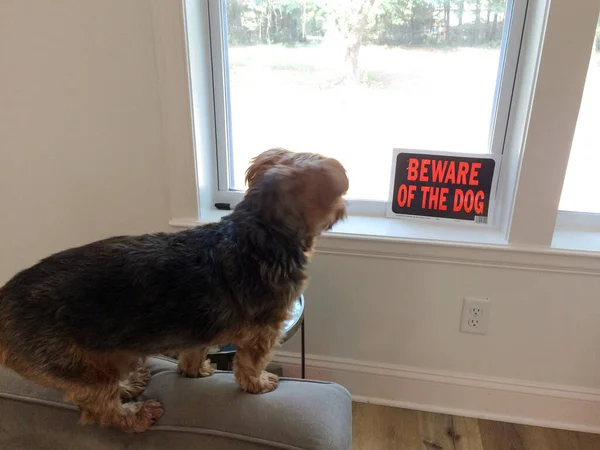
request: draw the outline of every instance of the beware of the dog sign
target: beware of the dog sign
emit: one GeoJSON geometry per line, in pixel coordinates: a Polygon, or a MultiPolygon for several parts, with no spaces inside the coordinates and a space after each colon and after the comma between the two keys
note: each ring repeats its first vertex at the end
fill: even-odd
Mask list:
{"type": "Polygon", "coordinates": [[[481,224],[488,224],[490,220],[496,184],[497,161],[495,156],[488,154],[482,155],[429,152],[395,149],[394,153],[389,206],[387,213],[388,217],[418,217],[444,219],[481,224]]]}

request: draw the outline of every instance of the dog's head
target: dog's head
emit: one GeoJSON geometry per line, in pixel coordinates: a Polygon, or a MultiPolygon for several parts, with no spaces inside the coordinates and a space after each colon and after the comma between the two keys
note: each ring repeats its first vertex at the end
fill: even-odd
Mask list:
{"type": "Polygon", "coordinates": [[[280,148],[268,150],[254,158],[246,172],[246,181],[248,185],[248,194],[262,202],[263,210],[268,210],[275,216],[286,221],[289,226],[302,226],[309,236],[314,237],[329,229],[337,222],[346,216],[346,209],[343,197],[349,188],[349,181],[344,168],[339,161],[313,153],[296,153],[280,148]]]}

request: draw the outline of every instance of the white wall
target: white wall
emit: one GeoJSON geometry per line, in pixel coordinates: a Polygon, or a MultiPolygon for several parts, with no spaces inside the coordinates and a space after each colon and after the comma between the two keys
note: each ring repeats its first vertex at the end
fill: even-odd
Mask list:
{"type": "MultiPolygon", "coordinates": [[[[382,258],[326,254],[316,256],[311,269],[311,284],[307,291],[307,353],[418,368],[440,370],[458,373],[600,389],[600,276],[549,272],[547,268],[532,266],[527,270],[502,267],[479,267],[451,261],[446,262],[386,259],[382,258]],[[489,296],[492,300],[491,322],[488,334],[483,336],[458,333],[462,302],[464,295],[489,296]]],[[[291,349],[299,350],[297,340],[291,349]]]]}
{"type": "Polygon", "coordinates": [[[150,4],[145,0],[51,0],[3,0],[0,4],[0,284],[18,270],[52,252],[114,234],[155,231],[167,228],[168,212],[164,146],[162,140],[159,96],[150,4]]]}

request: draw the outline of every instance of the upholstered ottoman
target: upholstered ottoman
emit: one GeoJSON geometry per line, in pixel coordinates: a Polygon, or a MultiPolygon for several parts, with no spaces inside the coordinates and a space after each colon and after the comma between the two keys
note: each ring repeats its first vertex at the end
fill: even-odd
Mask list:
{"type": "Polygon", "coordinates": [[[161,402],[165,410],[163,417],[146,433],[138,435],[92,426],[78,426],[78,412],[75,406],[64,402],[60,393],[39,387],[0,366],[0,449],[94,450],[143,449],[208,449],[212,450],[247,449],[324,449],[346,450],[351,448],[351,401],[349,393],[340,385],[304,380],[281,379],[279,387],[274,392],[261,395],[247,394],[240,389],[229,372],[217,372],[212,377],[200,379],[186,379],[177,373],[175,364],[168,359],[150,358],[149,365],[152,377],[147,390],[140,398],[155,398],[161,402]]]}

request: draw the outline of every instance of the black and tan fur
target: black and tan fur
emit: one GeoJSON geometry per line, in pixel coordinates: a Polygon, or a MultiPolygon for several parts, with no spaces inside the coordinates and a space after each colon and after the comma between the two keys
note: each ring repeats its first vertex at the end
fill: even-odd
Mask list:
{"type": "Polygon", "coordinates": [[[60,252],[17,274],[0,291],[0,363],[38,383],[64,392],[67,399],[80,406],[82,423],[95,423],[135,432],[146,431],[162,414],[162,407],[154,400],[123,403],[122,399],[132,399],[144,390],[149,377],[143,361],[149,355],[175,351],[180,352],[179,369],[187,377],[211,376],[212,370],[206,358],[208,347],[218,343],[234,343],[238,348],[233,372],[240,387],[251,393],[267,393],[277,388],[278,378],[264,371],[273,350],[279,343],[281,329],[291,302],[305,289],[307,264],[316,237],[346,215],[342,197],[348,189],[348,180],[342,166],[335,160],[312,154],[272,149],[255,158],[247,172],[248,191],[234,211],[219,222],[179,232],[115,237],[60,252]]]}

